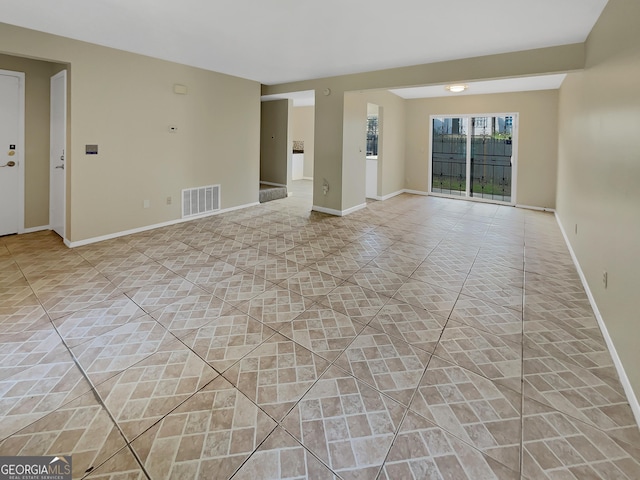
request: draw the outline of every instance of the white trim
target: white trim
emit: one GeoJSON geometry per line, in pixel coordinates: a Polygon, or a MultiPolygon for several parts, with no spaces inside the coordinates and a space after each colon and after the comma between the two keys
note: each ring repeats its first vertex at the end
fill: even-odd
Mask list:
{"type": "Polygon", "coordinates": [[[219,214],[223,213],[227,213],[233,211],[242,209],[254,206],[258,206],[262,204],[259,202],[252,202],[252,203],[240,205],[239,206],[229,207],[228,208],[219,210],[210,214],[206,214],[196,218],[201,218],[219,214]]]}
{"type": "Polygon", "coordinates": [[[537,211],[550,212],[555,213],[555,209],[546,207],[530,206],[531,205],[516,204],[515,207],[517,208],[533,210],[537,211]]]}
{"type": "Polygon", "coordinates": [[[25,228],[21,233],[24,234],[39,232],[40,231],[51,230],[50,226],[48,225],[43,225],[41,226],[25,228]]]}
{"type": "Polygon", "coordinates": [[[436,192],[432,192],[427,195],[435,197],[456,200],[471,201],[477,203],[481,203],[497,205],[511,207],[515,207],[517,206],[509,202],[499,201],[500,200],[487,199],[480,197],[467,197],[463,195],[452,195],[441,193],[436,192]]]}
{"type": "Polygon", "coordinates": [[[21,72],[6,70],[0,70],[0,74],[17,77],[19,81],[18,90],[19,101],[18,124],[19,125],[18,132],[17,148],[18,156],[16,160],[18,164],[18,228],[17,234],[25,233],[25,226],[24,222],[25,216],[25,175],[26,167],[25,144],[25,73],[21,72]]]}
{"type": "Polygon", "coordinates": [[[518,111],[513,115],[512,136],[512,158],[511,156],[512,170],[511,201],[511,205],[517,205],[518,177],[519,153],[519,137],[520,133],[519,128],[519,120],[520,116],[518,111]]]}
{"type": "Polygon", "coordinates": [[[237,210],[260,205],[259,201],[252,203],[214,211],[199,215],[195,215],[190,217],[177,219],[155,224],[118,232],[101,236],[72,242],[64,238],[64,243],[70,248],[72,248],[99,242],[154,229],[186,222],[237,210]]]}
{"type": "MultiPolygon", "coordinates": [[[[62,238],[66,240],[67,224],[66,211],[67,203],[66,198],[67,194],[68,154],[67,141],[67,118],[68,114],[67,109],[67,87],[68,83],[67,70],[65,69],[50,77],[50,94],[53,90],[53,81],[59,77],[63,78],[63,136],[64,140],[63,145],[64,164],[63,185],[62,218],[62,238]]],[[[53,171],[51,167],[52,157],[51,152],[51,148],[53,133],[53,124],[50,111],[50,149],[49,167],[51,176],[53,171]]],[[[49,217],[50,225],[52,222],[51,215],[52,211],[51,209],[54,194],[51,188],[52,184],[52,180],[50,177],[49,210],[49,217]]],[[[50,95],[50,103],[53,102],[53,96],[50,95]]]]}
{"type": "Polygon", "coordinates": [[[313,180],[313,177],[302,177],[301,180],[313,180]]]}
{"type": "Polygon", "coordinates": [[[400,191],[393,192],[389,194],[385,195],[379,198],[383,201],[391,198],[401,194],[405,192],[405,190],[398,190],[400,191]]]}
{"type": "Polygon", "coordinates": [[[313,205],[312,207],[312,211],[316,211],[322,213],[324,213],[337,216],[343,216],[343,215],[342,211],[313,205]]]}
{"type": "Polygon", "coordinates": [[[342,211],[342,216],[345,216],[356,211],[363,209],[367,207],[367,204],[365,203],[361,203],[363,204],[357,205],[355,206],[342,211]]]}
{"type": "Polygon", "coordinates": [[[363,203],[364,204],[357,205],[349,208],[345,210],[337,210],[319,206],[313,205],[312,210],[317,212],[329,214],[337,216],[345,216],[356,211],[366,208],[367,204],[363,203]]]}
{"type": "Polygon", "coordinates": [[[582,283],[585,290],[604,339],[607,345],[620,380],[637,423],[640,427],[640,404],[618,355],[612,339],[608,331],[603,318],[598,308],[594,297],[590,289],[585,276],[583,272],[563,226],[560,220],[559,215],[555,212],[556,219],[582,283]]]}
{"type": "Polygon", "coordinates": [[[274,183],[272,182],[260,181],[260,185],[261,184],[278,187],[285,187],[286,189],[287,185],[286,184],[274,183]]]}
{"type": "MultiPolygon", "coordinates": [[[[472,118],[476,118],[469,116],[465,118],[461,116],[461,119],[466,120],[467,135],[466,136],[466,156],[465,163],[466,161],[465,176],[466,174],[465,183],[465,196],[471,199],[471,190],[472,186],[471,181],[472,175],[471,166],[472,144],[473,131],[472,118]]],[[[433,128],[430,129],[433,131],[433,128]]]]}
{"type": "Polygon", "coordinates": [[[429,196],[429,192],[417,190],[407,189],[405,189],[401,192],[405,193],[414,194],[416,195],[429,196]]]}

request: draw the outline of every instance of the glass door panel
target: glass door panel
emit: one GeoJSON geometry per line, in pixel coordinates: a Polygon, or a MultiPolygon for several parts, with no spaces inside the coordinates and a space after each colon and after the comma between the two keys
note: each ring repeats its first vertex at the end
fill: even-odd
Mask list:
{"type": "Polygon", "coordinates": [[[466,196],[467,190],[467,132],[468,118],[457,118],[441,117],[432,119],[432,179],[431,192],[449,195],[466,196]]]}
{"type": "Polygon", "coordinates": [[[507,116],[471,117],[470,177],[469,196],[505,202],[511,202],[512,177],[512,166],[513,116],[507,116]]]}

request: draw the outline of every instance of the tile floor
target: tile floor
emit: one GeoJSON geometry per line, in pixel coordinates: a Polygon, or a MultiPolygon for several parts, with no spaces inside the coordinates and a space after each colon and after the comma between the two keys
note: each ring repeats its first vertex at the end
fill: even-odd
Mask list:
{"type": "Polygon", "coordinates": [[[531,479],[640,479],[640,435],[586,296],[553,215],[514,208],[403,194],[341,218],[311,212],[308,182],[298,182],[292,197],[250,208],[69,250],[50,232],[0,238],[0,455],[73,454],[74,478],[229,479],[531,479]]]}

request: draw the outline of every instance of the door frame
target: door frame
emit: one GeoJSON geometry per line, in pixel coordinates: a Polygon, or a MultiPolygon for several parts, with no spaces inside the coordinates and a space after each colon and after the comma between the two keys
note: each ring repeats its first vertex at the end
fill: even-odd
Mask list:
{"type": "Polygon", "coordinates": [[[19,221],[18,222],[18,234],[25,233],[25,159],[26,157],[24,153],[25,149],[25,73],[21,72],[6,70],[0,70],[0,74],[4,75],[17,77],[19,82],[18,94],[19,98],[18,127],[17,156],[16,160],[18,169],[18,197],[17,201],[19,221]]]}
{"type": "MultiPolygon", "coordinates": [[[[447,198],[463,199],[463,200],[512,206],[517,205],[517,192],[518,152],[519,148],[518,144],[519,130],[519,112],[506,112],[500,113],[493,112],[489,113],[439,114],[429,115],[429,130],[428,167],[428,195],[447,198]],[[436,118],[463,118],[468,119],[468,127],[470,131],[470,119],[476,117],[495,117],[498,116],[513,116],[512,155],[512,177],[511,200],[510,202],[501,201],[470,196],[469,188],[470,170],[471,166],[469,162],[466,163],[467,185],[466,191],[464,196],[450,195],[440,193],[432,192],[432,175],[433,171],[432,167],[433,145],[433,120],[436,118]]],[[[471,132],[467,136],[467,158],[470,154],[471,138],[471,132]]]]}
{"type": "MultiPolygon", "coordinates": [[[[65,157],[64,164],[63,186],[62,217],[62,239],[66,241],[66,213],[67,177],[68,154],[67,137],[67,91],[68,81],[67,70],[65,69],[50,77],[50,104],[53,100],[53,81],[59,77],[63,77],[63,94],[64,98],[62,103],[63,107],[63,123],[62,128],[63,134],[64,156],[65,157]]],[[[50,174],[49,191],[49,228],[53,229],[52,216],[52,209],[54,193],[52,187],[53,180],[50,174]]],[[[52,171],[51,167],[53,160],[52,143],[53,145],[53,125],[52,112],[50,109],[50,147],[49,170],[52,171]]]]}

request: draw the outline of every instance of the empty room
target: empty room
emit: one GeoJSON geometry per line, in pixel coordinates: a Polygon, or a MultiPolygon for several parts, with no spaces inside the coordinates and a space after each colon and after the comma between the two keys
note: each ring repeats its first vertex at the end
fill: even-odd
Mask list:
{"type": "Polygon", "coordinates": [[[640,320],[634,299],[640,286],[640,155],[633,140],[640,129],[640,3],[624,0],[459,1],[451,4],[413,0],[358,2],[155,2],[0,0],[0,434],[0,474],[11,478],[168,479],[523,479],[640,479],[640,320]]]}

